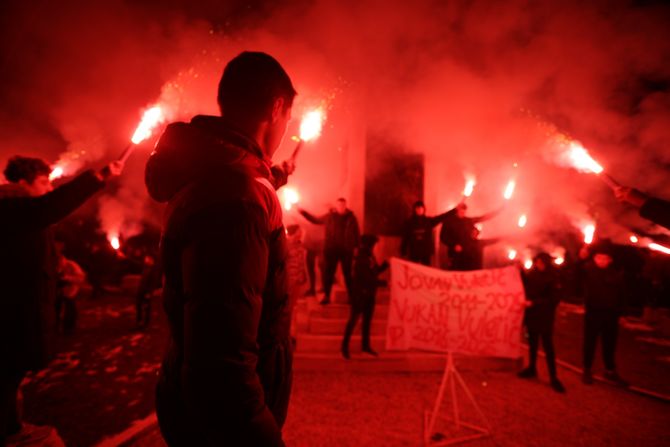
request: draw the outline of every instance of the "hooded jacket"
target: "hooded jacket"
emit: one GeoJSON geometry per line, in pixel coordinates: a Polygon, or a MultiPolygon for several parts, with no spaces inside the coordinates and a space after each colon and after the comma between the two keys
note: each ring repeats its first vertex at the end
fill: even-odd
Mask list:
{"type": "Polygon", "coordinates": [[[18,375],[45,368],[53,353],[53,337],[55,333],[55,314],[54,307],[57,279],[57,260],[51,226],[66,217],[102,187],[104,183],[91,171],[86,171],[71,181],[40,197],[30,197],[19,185],[9,184],[0,186],[0,264],[0,359],[3,374],[18,375]]]}
{"type": "Polygon", "coordinates": [[[164,304],[170,327],[170,343],[161,371],[157,396],[157,411],[162,433],[170,445],[249,445],[266,446],[283,445],[280,429],[286,416],[290,391],[292,354],[289,335],[291,311],[287,292],[285,268],[287,253],[281,210],[273,185],[270,164],[254,141],[231,128],[219,117],[197,116],[189,123],[175,123],[168,126],[146,166],[145,178],[148,191],[155,200],[168,203],[161,244],[161,255],[165,275],[164,304]]]}

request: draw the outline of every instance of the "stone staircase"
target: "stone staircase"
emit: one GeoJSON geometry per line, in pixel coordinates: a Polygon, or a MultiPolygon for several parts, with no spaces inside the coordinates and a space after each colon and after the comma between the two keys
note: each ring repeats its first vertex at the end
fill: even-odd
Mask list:
{"type": "MultiPolygon", "coordinates": [[[[299,298],[296,308],[294,321],[296,341],[296,350],[294,358],[294,370],[307,370],[387,372],[430,372],[443,371],[446,364],[446,354],[420,351],[386,351],[385,346],[385,335],[389,311],[390,293],[389,289],[380,289],[377,295],[376,306],[371,329],[371,346],[380,354],[377,358],[361,352],[361,332],[362,322],[359,320],[350,341],[351,360],[347,360],[342,357],[340,349],[345,327],[349,316],[349,308],[346,291],[343,287],[335,287],[331,295],[331,303],[327,305],[319,305],[322,296],[303,298],[299,298]]],[[[475,357],[453,354],[459,370],[475,369],[516,370],[521,366],[521,359],[504,359],[475,357]]]]}
{"type": "Polygon", "coordinates": [[[388,289],[379,289],[371,331],[371,346],[380,354],[377,358],[361,352],[361,335],[362,323],[360,319],[350,341],[351,360],[345,360],[341,355],[340,349],[345,327],[349,316],[349,307],[345,288],[334,288],[331,298],[331,304],[320,306],[319,301],[322,296],[299,299],[296,309],[296,349],[294,364],[296,370],[352,370],[375,371],[440,371],[444,369],[446,359],[444,354],[411,351],[407,352],[386,351],[385,346],[385,336],[389,307],[390,294],[388,289]]]}

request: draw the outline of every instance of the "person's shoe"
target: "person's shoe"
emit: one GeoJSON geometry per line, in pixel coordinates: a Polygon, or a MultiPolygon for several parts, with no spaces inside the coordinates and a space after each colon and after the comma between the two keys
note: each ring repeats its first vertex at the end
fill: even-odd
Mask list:
{"type": "Polygon", "coordinates": [[[28,445],[33,444],[38,445],[37,443],[46,439],[51,436],[55,430],[52,426],[40,426],[27,423],[23,423],[21,429],[18,433],[8,436],[6,440],[8,446],[15,445],[28,445]]]}
{"type": "Polygon", "coordinates": [[[566,391],[565,387],[563,385],[558,378],[554,377],[555,378],[552,378],[550,383],[553,390],[559,393],[565,393],[566,391]]]}
{"type": "Polygon", "coordinates": [[[537,377],[537,372],[535,368],[528,367],[518,372],[517,375],[519,378],[523,378],[528,379],[537,377]]]}
{"type": "Polygon", "coordinates": [[[614,383],[619,386],[626,387],[630,384],[621,378],[615,370],[606,370],[603,375],[605,379],[609,381],[614,383]]]}
{"type": "Polygon", "coordinates": [[[582,382],[587,385],[589,385],[593,384],[593,377],[591,372],[592,371],[584,369],[582,376],[582,382]]]}
{"type": "Polygon", "coordinates": [[[349,360],[350,358],[350,354],[348,348],[344,348],[344,346],[341,350],[342,355],[344,359],[349,360]]]}
{"type": "Polygon", "coordinates": [[[363,353],[367,353],[368,354],[375,357],[378,357],[378,353],[371,348],[367,347],[369,348],[363,348],[362,351],[363,353]]]}
{"type": "Polygon", "coordinates": [[[316,294],[314,289],[310,289],[306,291],[304,295],[306,297],[313,296],[317,295],[316,294]]]}
{"type": "Polygon", "coordinates": [[[329,297],[325,297],[325,298],[321,300],[319,304],[322,305],[326,305],[330,304],[330,299],[329,297]]]}

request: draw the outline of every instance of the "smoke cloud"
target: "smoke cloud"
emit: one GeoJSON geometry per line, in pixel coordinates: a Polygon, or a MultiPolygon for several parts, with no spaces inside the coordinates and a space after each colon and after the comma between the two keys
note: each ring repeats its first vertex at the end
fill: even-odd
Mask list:
{"type": "MultiPolygon", "coordinates": [[[[546,245],[563,228],[596,221],[599,234],[624,240],[632,227],[646,228],[646,223],[623,205],[616,203],[607,187],[594,176],[556,164],[551,143],[559,132],[580,141],[616,180],[670,199],[670,66],[670,7],[655,1],[538,2],[438,1],[391,2],[378,0],[351,1],[230,2],[224,7],[211,0],[183,7],[179,2],[125,2],[118,0],[99,5],[82,2],[33,2],[30,6],[8,1],[3,21],[3,66],[0,114],[0,163],[16,152],[37,155],[54,161],[63,156],[77,166],[97,166],[115,157],[126,144],[144,109],[155,103],[167,105],[173,119],[187,119],[198,113],[216,114],[216,85],[225,62],[244,49],[267,51],[277,57],[294,79],[299,95],[293,111],[296,119],[309,107],[326,105],[329,116],[321,138],[302,151],[292,185],[299,189],[303,206],[319,212],[340,195],[354,194],[356,167],[348,161],[364,148],[360,139],[382,135],[395,150],[425,154],[425,197],[429,213],[439,213],[459,201],[467,175],[476,175],[477,185],[469,203],[473,214],[502,206],[504,187],[511,178],[517,179],[516,193],[500,216],[484,225],[483,236],[505,236],[508,244],[546,245]],[[529,216],[526,229],[517,228],[520,214],[529,216]]],[[[153,140],[140,145],[123,176],[124,199],[105,199],[100,212],[114,214],[109,208],[118,207],[124,220],[141,219],[146,199],[142,170],[153,140]]],[[[278,161],[290,155],[293,145],[287,138],[276,157],[278,161]]],[[[297,134],[298,118],[289,131],[297,134]]]]}

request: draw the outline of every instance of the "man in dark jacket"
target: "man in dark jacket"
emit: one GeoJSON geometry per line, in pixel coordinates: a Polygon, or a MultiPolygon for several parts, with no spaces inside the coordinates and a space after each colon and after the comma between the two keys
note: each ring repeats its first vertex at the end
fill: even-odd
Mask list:
{"type": "Polygon", "coordinates": [[[621,186],[615,189],[615,195],[619,201],[626,202],[638,208],[640,216],[666,228],[670,230],[670,202],[658,198],[650,197],[643,193],[635,189],[627,187],[621,186]]]}
{"type": "Polygon", "coordinates": [[[413,215],[405,222],[401,246],[401,254],[404,259],[425,265],[430,265],[434,249],[433,229],[444,220],[448,212],[432,217],[425,216],[425,206],[423,201],[416,201],[413,207],[413,215]]]}
{"type": "MultiPolygon", "coordinates": [[[[9,160],[4,174],[9,183],[0,187],[0,282],[2,289],[2,310],[0,314],[1,372],[0,407],[0,445],[4,445],[6,437],[19,434],[20,430],[26,431],[34,426],[21,423],[17,406],[17,393],[21,382],[27,371],[37,371],[46,367],[53,353],[52,342],[56,327],[55,300],[58,275],[57,270],[58,260],[51,225],[59,221],[75,210],[103,186],[106,176],[119,174],[123,165],[114,162],[99,173],[86,171],[67,183],[53,190],[49,177],[51,169],[47,163],[40,159],[17,156],[9,160]]],[[[25,438],[31,438],[27,432],[25,438]]]]}
{"type": "Polygon", "coordinates": [[[362,315],[363,319],[362,326],[362,352],[375,356],[379,355],[372,348],[370,341],[371,322],[374,312],[377,288],[380,284],[379,275],[389,267],[386,261],[379,266],[373,253],[374,247],[378,240],[375,235],[366,234],[361,237],[361,244],[353,262],[353,292],[350,305],[350,316],[346,326],[341,348],[342,355],[346,359],[350,359],[349,348],[350,339],[358,319],[362,315]]]}
{"type": "Polygon", "coordinates": [[[621,379],[616,370],[615,356],[618,333],[619,318],[624,307],[624,274],[614,265],[613,250],[613,244],[607,240],[603,240],[592,246],[592,258],[586,262],[583,268],[583,291],[585,299],[583,354],[583,383],[592,384],[592,366],[598,338],[602,341],[601,349],[606,370],[603,377],[620,385],[626,385],[625,381],[621,379]]]}
{"type": "Polygon", "coordinates": [[[297,209],[311,223],[325,225],[324,260],[323,285],[325,297],[320,303],[324,305],[330,303],[330,296],[338,264],[340,263],[349,297],[352,297],[352,288],[351,271],[354,252],[359,243],[360,232],[357,220],[353,212],[347,208],[346,198],[338,198],[336,204],[336,208],[323,216],[315,216],[302,209],[297,209]]]}
{"type": "Polygon", "coordinates": [[[286,272],[287,250],[281,208],[274,188],[270,160],[283,138],[290,115],[295,92],[289,76],[275,59],[265,53],[243,52],[228,63],[219,84],[218,101],[223,116],[196,116],[188,123],[175,123],[168,126],[146,166],[146,185],[152,198],[168,204],[162,237],[161,254],[165,278],[163,296],[170,327],[170,345],[162,366],[157,391],[157,413],[162,434],[169,446],[283,446],[281,431],[287,413],[292,377],[292,348],[289,331],[292,311],[287,291],[286,272]]]}
{"type": "Polygon", "coordinates": [[[552,257],[543,251],[534,257],[532,269],[522,274],[527,306],[524,317],[524,323],[528,332],[529,354],[529,366],[517,374],[522,378],[533,378],[537,376],[536,362],[540,338],[542,343],[550,376],[550,384],[554,390],[561,393],[565,392],[565,388],[559,380],[557,374],[553,341],[553,331],[556,308],[559,302],[558,290],[559,286],[558,276],[554,269],[552,257]]]}
{"type": "Polygon", "coordinates": [[[467,205],[463,200],[453,209],[445,213],[440,234],[440,241],[447,247],[449,260],[448,270],[460,271],[475,270],[479,267],[475,264],[479,256],[473,251],[479,249],[480,245],[473,238],[476,223],[487,221],[495,217],[502,210],[497,210],[481,216],[475,217],[466,217],[467,205]]]}

